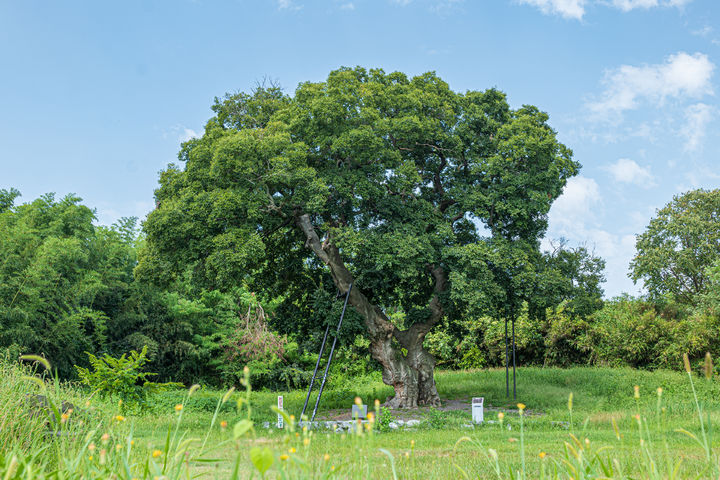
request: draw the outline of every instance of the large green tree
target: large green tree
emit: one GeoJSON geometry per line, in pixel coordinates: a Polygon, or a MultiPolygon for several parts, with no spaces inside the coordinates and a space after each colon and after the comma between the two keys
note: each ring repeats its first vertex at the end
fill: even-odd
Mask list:
{"type": "MultiPolygon", "coordinates": [[[[400,73],[344,68],[331,72],[326,81],[302,83],[291,97],[274,88],[260,88],[250,94],[236,94],[217,100],[203,136],[184,143],[179,156],[186,168],[171,165],[162,173],[156,195],[158,206],[146,220],[147,247],[140,258],[137,274],[164,284],[183,278],[202,288],[230,289],[241,282],[291,299],[296,288],[312,286],[322,272],[329,273],[335,286],[344,293],[353,285],[349,300],[363,320],[373,358],[382,366],[384,382],[394,387],[393,408],[440,403],[433,376],[434,359],[423,346],[425,335],[445,317],[454,321],[467,311],[472,259],[475,268],[507,286],[517,285],[519,273],[528,269],[512,262],[531,257],[546,229],[549,207],[579,166],[548,124],[548,116],[532,105],[511,110],[503,93],[496,90],[455,92],[432,72],[412,78],[400,73]],[[406,312],[404,325],[395,325],[385,312],[396,307],[406,312]]],[[[507,294],[508,288],[484,285],[489,306],[507,294]]]]}
{"type": "Polygon", "coordinates": [[[638,236],[636,243],[636,255],[630,265],[632,279],[643,281],[650,294],[656,297],[668,296],[673,300],[689,305],[695,303],[701,295],[706,293],[709,285],[707,269],[720,259],[720,189],[712,190],[698,189],[675,196],[671,202],[657,212],[644,233],[638,236]]]}

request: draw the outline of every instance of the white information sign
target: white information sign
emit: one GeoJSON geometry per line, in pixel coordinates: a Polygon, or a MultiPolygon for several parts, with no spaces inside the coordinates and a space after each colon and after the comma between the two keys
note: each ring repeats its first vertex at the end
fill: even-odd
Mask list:
{"type": "Polygon", "coordinates": [[[474,423],[478,424],[483,423],[484,419],[484,397],[473,397],[472,400],[472,418],[474,423]]]}
{"type": "MultiPolygon", "coordinates": [[[[282,415],[278,414],[277,419],[277,428],[280,429],[284,428],[284,424],[283,417],[282,415]]],[[[283,396],[278,396],[277,405],[278,410],[283,411],[283,396]]]]}

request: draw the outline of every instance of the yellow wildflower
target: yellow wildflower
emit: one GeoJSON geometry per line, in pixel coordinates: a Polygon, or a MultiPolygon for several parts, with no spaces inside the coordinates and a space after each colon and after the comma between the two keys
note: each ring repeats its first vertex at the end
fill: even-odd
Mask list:
{"type": "Polygon", "coordinates": [[[118,415],[114,417],[115,421],[120,422],[122,422],[126,420],[122,415],[118,415]]]}
{"type": "Polygon", "coordinates": [[[155,458],[159,457],[164,453],[160,450],[157,449],[152,452],[152,457],[155,458]]]}
{"type": "Polygon", "coordinates": [[[547,455],[546,452],[542,451],[544,452],[540,452],[538,456],[539,456],[540,459],[544,459],[546,456],[547,455]]]}
{"type": "Polygon", "coordinates": [[[183,405],[181,404],[176,404],[174,408],[176,412],[178,412],[182,411],[183,407],[183,405]]]}
{"type": "Polygon", "coordinates": [[[325,462],[329,461],[330,457],[330,455],[326,453],[323,458],[325,462]]]}
{"type": "Polygon", "coordinates": [[[518,403],[517,406],[519,410],[519,414],[522,415],[523,415],[524,411],[526,407],[523,403],[518,403]]]}
{"type": "Polygon", "coordinates": [[[303,444],[304,446],[308,446],[310,443],[310,439],[308,438],[304,438],[303,440],[303,444]]]}
{"type": "Polygon", "coordinates": [[[226,429],[228,424],[226,420],[225,422],[224,420],[220,422],[220,425],[223,430],[226,429]]]}
{"type": "Polygon", "coordinates": [[[61,416],[61,423],[65,423],[69,418],[69,414],[65,413],[64,412],[61,416]]]}
{"type": "Polygon", "coordinates": [[[289,457],[289,455],[285,454],[281,454],[283,455],[279,455],[281,456],[279,457],[281,461],[284,461],[288,459],[289,457]]]}
{"type": "Polygon", "coordinates": [[[638,399],[640,398],[640,394],[639,392],[640,388],[639,385],[635,385],[634,388],[634,398],[638,399]]]}
{"type": "Polygon", "coordinates": [[[289,450],[289,453],[293,454],[296,453],[296,449],[293,447],[292,446],[289,450]]]}

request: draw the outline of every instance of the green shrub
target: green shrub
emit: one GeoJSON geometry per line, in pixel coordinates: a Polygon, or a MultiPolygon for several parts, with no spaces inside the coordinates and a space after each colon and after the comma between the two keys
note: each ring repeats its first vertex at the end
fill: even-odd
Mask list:
{"type": "Polygon", "coordinates": [[[145,407],[147,394],[167,388],[182,385],[177,383],[156,383],[148,381],[147,378],[156,374],[142,371],[144,366],[147,362],[147,347],[143,347],[142,352],[132,351],[128,355],[124,354],[116,358],[106,354],[100,358],[88,353],[91,368],[75,367],[82,382],[102,397],[116,397],[122,401],[123,409],[132,410],[145,407]]]}
{"type": "Polygon", "coordinates": [[[567,308],[568,302],[563,302],[555,308],[547,308],[545,314],[545,321],[543,327],[544,346],[543,359],[543,366],[561,366],[565,367],[575,364],[585,364],[589,362],[586,348],[581,344],[581,339],[587,331],[589,325],[585,319],[575,316],[572,311],[567,308]]]}
{"type": "Polygon", "coordinates": [[[679,360],[685,352],[692,358],[701,358],[706,351],[717,352],[717,332],[720,325],[717,317],[701,310],[693,312],[677,308],[674,304],[655,304],[626,295],[607,302],[604,307],[593,315],[587,332],[579,343],[591,354],[594,363],[611,366],[629,366],[643,368],[680,368],[679,360]]]}

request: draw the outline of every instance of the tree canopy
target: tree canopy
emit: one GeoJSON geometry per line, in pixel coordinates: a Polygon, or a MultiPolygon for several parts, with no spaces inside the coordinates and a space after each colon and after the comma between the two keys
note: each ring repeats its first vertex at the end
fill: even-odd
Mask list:
{"type": "Polygon", "coordinates": [[[645,232],[637,237],[636,248],[637,253],[630,265],[633,281],[642,280],[651,295],[658,297],[668,296],[673,300],[686,304],[690,304],[707,292],[709,284],[709,268],[720,259],[720,190],[700,190],[691,191],[675,196],[671,202],[657,212],[656,216],[650,222],[645,232]]]}
{"type": "Polygon", "coordinates": [[[426,333],[444,317],[459,318],[467,309],[470,294],[487,306],[522,286],[538,256],[539,239],[547,229],[547,213],[568,179],[580,169],[570,150],[558,141],[545,113],[531,105],[512,110],[500,90],[455,92],[433,72],[410,78],[400,72],[344,68],[331,72],[326,81],[301,83],[292,97],[273,87],[217,98],[203,136],[184,143],[179,157],[186,167],[171,165],[162,173],[156,195],[158,206],[146,219],[147,245],[140,258],[137,274],[165,285],[186,278],[198,288],[228,289],[243,283],[258,291],[266,291],[296,304],[321,285],[327,273],[342,293],[353,283],[350,302],[363,320],[373,356],[383,367],[383,379],[397,390],[395,406],[437,402],[432,373],[434,362],[422,345],[426,333]],[[385,312],[394,307],[406,312],[405,325],[394,325],[385,312]],[[478,278],[489,281],[476,292],[478,278]]]}

